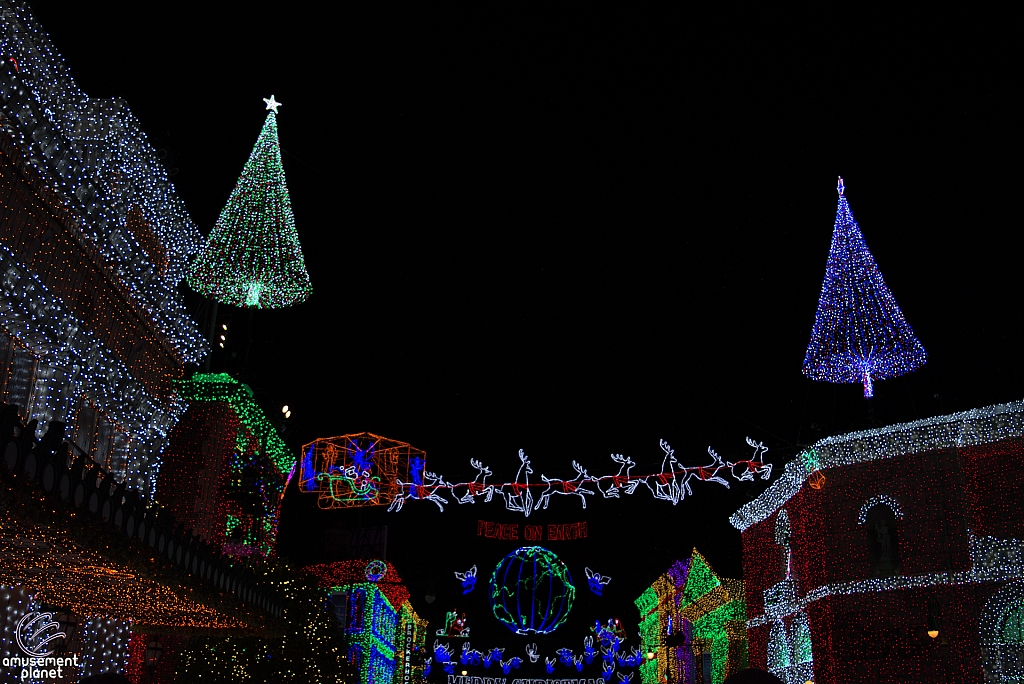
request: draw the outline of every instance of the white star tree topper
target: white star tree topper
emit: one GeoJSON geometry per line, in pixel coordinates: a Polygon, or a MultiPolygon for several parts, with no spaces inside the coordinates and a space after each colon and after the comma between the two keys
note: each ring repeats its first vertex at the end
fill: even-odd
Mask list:
{"type": "Polygon", "coordinates": [[[263,100],[266,104],[266,110],[272,110],[276,115],[277,109],[282,103],[276,101],[273,94],[268,98],[263,98],[263,100]]]}

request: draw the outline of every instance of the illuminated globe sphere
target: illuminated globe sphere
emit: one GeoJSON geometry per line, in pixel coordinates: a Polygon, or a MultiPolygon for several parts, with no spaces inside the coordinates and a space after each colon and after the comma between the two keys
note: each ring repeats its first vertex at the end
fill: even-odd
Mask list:
{"type": "Polygon", "coordinates": [[[518,548],[501,560],[492,574],[489,585],[492,609],[496,618],[516,634],[546,634],[554,631],[565,621],[572,607],[575,596],[575,589],[567,566],[552,551],[536,546],[518,548]]]}

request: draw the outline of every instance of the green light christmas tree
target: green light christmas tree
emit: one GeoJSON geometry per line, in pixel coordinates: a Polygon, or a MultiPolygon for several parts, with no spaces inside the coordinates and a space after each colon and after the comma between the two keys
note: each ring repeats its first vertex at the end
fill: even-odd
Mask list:
{"type": "Polygon", "coordinates": [[[241,175],[203,249],[193,263],[188,274],[188,283],[197,292],[216,301],[237,306],[255,308],[283,308],[305,300],[312,290],[299,242],[281,160],[276,118],[277,108],[281,105],[272,96],[266,101],[268,113],[261,132],[241,175]]]}

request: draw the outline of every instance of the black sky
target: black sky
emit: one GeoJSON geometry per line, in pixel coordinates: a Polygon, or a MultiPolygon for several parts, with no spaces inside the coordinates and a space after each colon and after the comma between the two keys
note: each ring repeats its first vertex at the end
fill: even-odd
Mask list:
{"type": "MultiPolygon", "coordinates": [[[[612,470],[608,453],[624,452],[650,471],[660,464],[659,438],[669,440],[685,463],[703,463],[709,443],[728,458],[746,455],[745,435],[765,441],[778,467],[802,445],[826,435],[1022,398],[1018,75],[1009,42],[952,21],[940,30],[888,22],[885,34],[857,29],[835,19],[777,34],[674,17],[556,17],[519,7],[488,16],[444,12],[359,14],[347,7],[277,6],[216,15],[206,3],[46,2],[31,5],[88,95],[125,97],[157,145],[171,150],[177,188],[204,234],[212,227],[252,147],[265,115],[261,98],[275,94],[288,184],[314,290],[308,302],[286,310],[255,313],[250,360],[240,374],[268,407],[292,406],[291,441],[368,430],[425,448],[429,466],[452,480],[472,478],[471,456],[513,476],[520,447],[532,457],[536,472],[569,476],[574,458],[594,472],[612,470]],[[887,282],[929,354],[928,366],[909,377],[877,383],[872,419],[857,387],[812,383],[800,374],[828,252],[840,173],[856,218],[887,282]]],[[[594,502],[587,512],[595,538],[564,552],[579,575],[587,564],[614,575],[610,603],[625,621],[640,589],[696,544],[724,575],[740,576],[739,536],[725,518],[757,490],[704,488],[674,510],[645,501],[594,502]]],[[[391,517],[389,556],[419,592],[427,582],[458,589],[450,573],[474,563],[490,567],[515,544],[477,543],[474,519],[516,520],[495,507],[438,514],[430,503],[391,517]]],[[[281,548],[301,557],[300,529],[320,525],[300,498],[287,502],[281,548]]],[[[541,522],[571,522],[584,515],[575,501],[561,501],[541,522]]],[[[220,309],[232,321],[234,351],[243,352],[247,313],[220,309]]]]}

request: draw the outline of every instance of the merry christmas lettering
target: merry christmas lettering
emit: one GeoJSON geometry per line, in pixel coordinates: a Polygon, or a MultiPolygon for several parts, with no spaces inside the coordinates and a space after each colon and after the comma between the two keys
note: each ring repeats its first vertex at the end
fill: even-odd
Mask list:
{"type": "MultiPolygon", "coordinates": [[[[576,539],[585,539],[589,535],[586,521],[566,524],[522,525],[522,539],[529,541],[558,541],[576,539]]],[[[477,536],[494,539],[516,541],[520,540],[520,524],[516,523],[508,524],[496,523],[482,520],[478,520],[477,529],[477,536]]]]}
{"type": "MultiPolygon", "coordinates": [[[[531,679],[527,678],[521,679],[511,679],[511,684],[605,684],[604,679],[588,679],[584,678],[576,679],[531,679]]],[[[508,678],[499,678],[448,675],[448,680],[447,684],[507,684],[508,678]]]]}

